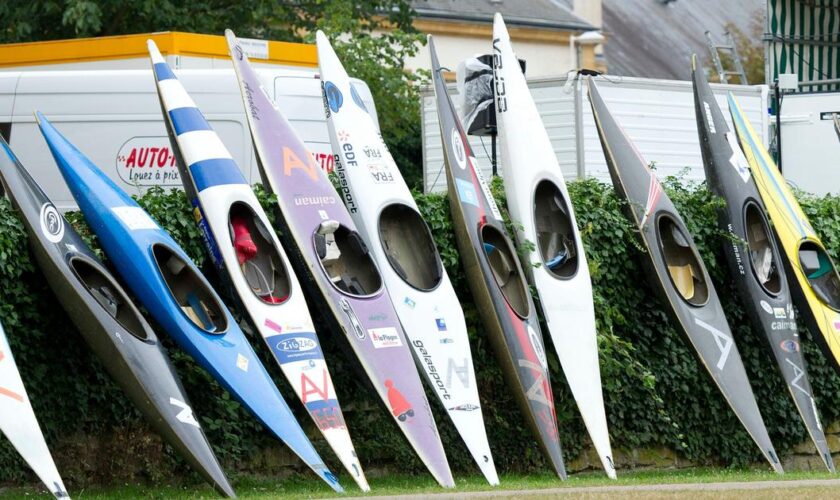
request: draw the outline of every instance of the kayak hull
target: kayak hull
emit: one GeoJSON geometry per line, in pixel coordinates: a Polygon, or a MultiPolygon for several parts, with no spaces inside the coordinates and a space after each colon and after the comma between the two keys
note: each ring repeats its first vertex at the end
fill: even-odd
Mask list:
{"type": "Polygon", "coordinates": [[[414,364],[408,342],[390,299],[382,285],[381,276],[341,199],[324,172],[317,166],[303,143],[275,104],[271,101],[233,33],[228,30],[226,35],[243,98],[261,173],[271,191],[277,194],[280,220],[291,260],[295,261],[321,310],[330,312],[328,320],[338,324],[371,383],[396,423],[438,483],[445,487],[453,487],[454,483],[433,416],[418,373],[404,368],[414,364]]]}
{"type": "Polygon", "coordinates": [[[191,200],[196,221],[204,236],[204,243],[215,265],[238,298],[252,325],[268,347],[293,389],[344,466],[364,492],[370,490],[351,440],[302,290],[268,218],[251,188],[226,149],[194,103],[183,98],[188,95],[160,54],[153,41],[148,41],[149,49],[164,118],[173,148],[179,159],[178,165],[187,193],[191,200]],[[215,162],[208,169],[208,162],[215,162]]]}
{"type": "MultiPolygon", "coordinates": [[[[442,264],[430,230],[420,215],[418,208],[396,165],[367,110],[353,99],[330,111],[328,123],[332,144],[340,159],[336,164],[337,174],[344,179],[351,198],[363,200],[351,216],[375,258],[401,323],[409,340],[419,369],[449,415],[490,485],[498,485],[498,478],[486,434],[464,315],[454,289],[442,264]]],[[[323,33],[317,32],[320,72],[328,101],[336,95],[347,96],[358,95],[348,75],[323,33]]]]}
{"type": "Polygon", "coordinates": [[[603,400],[591,279],[582,241],[569,195],[550,140],[535,105],[512,48],[508,32],[501,15],[497,13],[494,22],[494,73],[496,97],[496,109],[502,165],[508,206],[512,219],[518,222],[516,235],[520,248],[527,248],[527,242],[534,242],[534,248],[524,259],[523,266],[530,283],[535,286],[541,298],[540,306],[564,373],[605,471],[609,477],[616,478],[603,400]]]}
{"type": "Polygon", "coordinates": [[[725,200],[725,205],[719,209],[719,228],[733,237],[722,244],[733,280],[744,301],[745,307],[754,326],[763,331],[797,409],[821,457],[830,471],[834,473],[834,466],[813,396],[805,360],[803,356],[787,278],[763,202],[753,181],[747,161],[743,154],[734,131],[730,131],[719,106],[702,70],[696,67],[696,58],[692,58],[692,66],[696,117],[707,182],[711,191],[725,200]]]}
{"type": "Polygon", "coordinates": [[[83,337],[114,379],[157,432],[197,471],[222,494],[231,497],[235,495],[198,422],[194,416],[188,399],[172,365],[155,334],[119,284],[68,222],[61,215],[21,164],[8,153],[11,161],[0,160],[0,170],[6,190],[23,219],[35,258],[53,292],[83,337]],[[115,310],[113,315],[95,296],[104,287],[110,294],[115,310]]]}
{"type": "Polygon", "coordinates": [[[268,374],[228,310],[180,246],[132,199],[71,144],[42,116],[38,115],[41,130],[72,193],[91,228],[97,235],[104,250],[127,285],[156,321],[189,354],[273,433],[282,440],[334,490],[342,491],[337,479],[327,468],[300,427],[268,374]]]}
{"type": "Polygon", "coordinates": [[[629,219],[639,228],[642,241],[647,251],[645,262],[652,285],[668,305],[667,310],[732,409],[774,470],[779,474],[783,471],[761,416],[741,358],[714,287],[684,222],[652,171],[610,113],[594,82],[590,78],[588,85],[590,102],[609,169],[617,194],[628,202],[624,205],[629,219]]]}
{"type": "Polygon", "coordinates": [[[558,476],[566,478],[544,345],[534,307],[519,260],[508,237],[500,214],[486,184],[483,180],[442,78],[433,41],[430,36],[429,41],[437,106],[445,152],[445,161],[453,226],[467,280],[496,355],[538,445],[558,476]]]}

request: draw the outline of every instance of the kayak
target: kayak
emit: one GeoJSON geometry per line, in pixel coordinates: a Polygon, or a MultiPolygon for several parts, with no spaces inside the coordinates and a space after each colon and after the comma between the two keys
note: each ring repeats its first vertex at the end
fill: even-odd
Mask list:
{"type": "Polygon", "coordinates": [[[542,298],[540,306],[564,373],[597,453],[608,476],[616,478],[603,400],[591,278],[572,204],[549,137],[542,122],[510,42],[510,38],[502,16],[497,13],[494,20],[493,46],[496,113],[507,205],[512,219],[519,223],[516,234],[520,249],[528,248],[526,242],[535,242],[535,248],[527,254],[523,267],[530,282],[542,298]]]}
{"type": "Polygon", "coordinates": [[[756,186],[766,208],[781,247],[789,285],[800,314],[813,337],[821,347],[835,369],[840,374],[840,278],[830,257],[777,167],[764,148],[734,97],[730,94],[728,99],[730,111],[741,146],[746,157],[756,186]]]}
{"type": "Polygon", "coordinates": [[[51,493],[57,498],[69,498],[68,494],[50,453],[31,405],[2,326],[0,324],[0,431],[32,469],[51,493]]]}
{"type": "Polygon", "coordinates": [[[692,59],[692,76],[694,88],[695,111],[708,188],[727,202],[719,210],[719,228],[733,237],[722,243],[732,277],[754,326],[763,331],[799,413],[821,457],[830,471],[834,473],[834,466],[814,399],[802,350],[786,275],[779,257],[779,251],[767,220],[765,207],[750,174],[750,168],[734,133],[729,128],[702,69],[698,68],[695,55],[692,59]]]}
{"type": "Polygon", "coordinates": [[[293,415],[231,314],[207,281],[184,251],[144,210],[62,135],[54,127],[42,114],[36,113],[38,123],[60,170],[78,205],[109,259],[138,300],[161,327],[189,354],[276,436],[283,441],[335,491],[343,491],[337,480],[320,458],[293,415]]]}
{"type": "Polygon", "coordinates": [[[6,192],[23,219],[35,258],[53,292],[81,334],[111,375],[158,433],[196,470],[221,493],[229,497],[235,495],[202,430],[177,375],[156,335],[121,286],[69,223],[64,218],[4,142],[0,140],[7,155],[0,155],[0,172],[6,192]]]}
{"type": "Polygon", "coordinates": [[[381,272],[382,278],[396,308],[396,312],[408,338],[420,370],[445,409],[489,483],[497,486],[498,478],[486,433],[463,311],[443,265],[431,232],[420,214],[417,206],[396,164],[352,82],[325,35],[320,30],[317,34],[318,59],[332,146],[340,161],[335,163],[338,177],[345,180],[349,199],[360,200],[357,210],[351,215],[381,272]]]}
{"type": "Polygon", "coordinates": [[[617,194],[628,202],[623,205],[628,217],[639,229],[646,256],[645,262],[650,272],[646,273],[655,289],[667,303],[670,314],[736,415],[775,471],[781,475],[783,471],[761,416],[740,355],[710,277],[684,222],[653,172],[609,111],[594,81],[590,79],[588,83],[589,98],[609,171],[617,194]]]}
{"type": "Polygon", "coordinates": [[[432,38],[428,36],[437,109],[442,137],[450,204],[457,242],[469,285],[503,371],[519,403],[525,418],[543,453],[558,476],[566,480],[566,472],[562,454],[545,349],[535,309],[516,251],[507,235],[501,215],[482,177],[453,104],[447,92],[432,38]]]}
{"type": "MultiPolygon", "coordinates": [[[[413,366],[412,355],[401,324],[383,284],[383,280],[367,246],[359,234],[348,211],[326,174],[316,164],[303,142],[269,96],[232,31],[227,30],[226,34],[262,176],[268,188],[277,196],[282,240],[298,268],[298,275],[307,277],[311,297],[337,332],[342,331],[374,388],[398,426],[438,483],[445,487],[455,486],[432,412],[417,371],[405,368],[413,366]]],[[[355,210],[356,200],[350,200],[351,210],[355,210]]]]}
{"type": "Polygon", "coordinates": [[[162,110],[172,146],[179,158],[178,167],[211,260],[234,291],[254,327],[267,345],[293,389],[342,463],[363,491],[370,491],[351,440],[302,290],[268,218],[247,181],[228,151],[162,57],[152,40],[148,45],[162,110]]]}

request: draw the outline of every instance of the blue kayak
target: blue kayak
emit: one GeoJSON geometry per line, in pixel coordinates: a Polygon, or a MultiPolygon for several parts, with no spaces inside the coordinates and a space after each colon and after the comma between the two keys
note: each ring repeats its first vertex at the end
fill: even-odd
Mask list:
{"type": "Polygon", "coordinates": [[[343,491],[336,478],[325,466],[228,310],[183,250],[140,206],[54,128],[42,114],[36,113],[39,125],[62,174],[87,221],[97,236],[108,257],[133,293],[164,330],[235,397],[336,491],[343,491]]]}

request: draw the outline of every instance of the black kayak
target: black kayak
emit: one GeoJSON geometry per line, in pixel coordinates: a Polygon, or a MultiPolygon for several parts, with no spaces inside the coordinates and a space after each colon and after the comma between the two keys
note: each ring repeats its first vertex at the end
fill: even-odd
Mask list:
{"type": "Polygon", "coordinates": [[[232,498],[235,494],[217,460],[192,410],[179,379],[156,335],[122,288],[69,223],[64,218],[14,155],[5,140],[0,137],[0,173],[5,191],[22,217],[35,258],[53,292],[88,344],[123,390],[161,436],[197,471],[222,494],[232,498]]]}
{"type": "Polygon", "coordinates": [[[446,88],[431,35],[429,39],[435,93],[443,145],[450,204],[457,242],[469,285],[499,361],[541,450],[560,478],[566,477],[544,344],[535,309],[518,256],[508,236],[500,213],[484,181],[446,88]]]}
{"type": "Polygon", "coordinates": [[[648,258],[644,261],[649,267],[648,278],[668,305],[668,312],[692,346],[701,363],[705,366],[730,406],[776,472],[783,472],[760,413],[741,358],[709,275],[684,222],[652,171],[618,123],[614,119],[591,78],[588,82],[589,97],[600,139],[613,183],[618,195],[626,201],[624,208],[631,221],[638,227],[648,258]]]}
{"type": "Polygon", "coordinates": [[[770,229],[765,207],[751,175],[749,165],[738,142],[735,132],[730,130],[702,69],[697,69],[695,55],[692,59],[692,75],[697,125],[708,188],[727,202],[719,211],[719,227],[732,236],[722,244],[732,277],[754,326],[763,331],[802,419],[821,457],[830,471],[834,473],[834,466],[815,404],[802,351],[788,283],[777,245],[770,229]]]}

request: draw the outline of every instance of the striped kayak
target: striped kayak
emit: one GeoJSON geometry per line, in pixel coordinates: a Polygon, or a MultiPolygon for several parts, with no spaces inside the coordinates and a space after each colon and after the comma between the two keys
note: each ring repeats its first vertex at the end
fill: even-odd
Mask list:
{"type": "Polygon", "coordinates": [[[337,192],[289,123],[269,96],[233,33],[229,29],[226,34],[233,62],[237,75],[260,168],[265,184],[278,198],[282,239],[298,269],[298,275],[307,281],[311,297],[334,325],[334,331],[343,332],[374,388],[402,432],[436,480],[444,487],[453,487],[454,483],[435,422],[403,330],[374,261],[337,192]]]}
{"type": "Polygon", "coordinates": [[[607,475],[616,478],[603,400],[591,279],[582,241],[569,195],[549,137],[542,122],[510,42],[510,38],[501,14],[497,13],[494,20],[494,70],[497,120],[507,203],[512,219],[519,222],[517,236],[521,249],[528,241],[536,243],[534,251],[530,251],[523,269],[541,297],[541,309],[563,370],[584,422],[607,475]]]}
{"type": "Polygon", "coordinates": [[[335,491],[343,491],[336,478],[324,464],[306,436],[227,308],[181,247],[132,199],[38,113],[36,118],[61,172],[90,227],[98,237],[103,249],[129,288],[155,320],[189,354],[276,436],[282,440],[335,491]]]}
{"type": "Polygon", "coordinates": [[[217,268],[238,297],[239,302],[280,366],[285,376],[342,463],[364,492],[369,488],[352,443],[302,290],[267,216],[231,155],[164,60],[152,40],[148,46],[163,113],[172,146],[179,158],[178,167],[198,225],[202,231],[208,252],[217,268]]]}
{"type": "Polygon", "coordinates": [[[730,130],[702,69],[698,67],[695,55],[692,59],[692,75],[697,123],[708,188],[727,202],[719,210],[719,228],[734,237],[723,242],[723,247],[732,277],[754,326],[763,331],[799,413],[821,457],[830,471],[834,472],[834,467],[814,399],[802,351],[786,274],[780,259],[780,253],[766,216],[766,210],[751,176],[749,166],[734,132],[730,130]]]}
{"type": "Polygon", "coordinates": [[[69,498],[68,494],[50,453],[31,405],[16,365],[5,332],[0,324],[0,431],[18,452],[52,494],[57,498],[69,498]]]}
{"type": "Polygon", "coordinates": [[[443,145],[450,204],[456,239],[470,288],[501,367],[540,449],[557,475],[563,479],[567,477],[562,454],[546,355],[538,319],[519,259],[508,236],[500,213],[478,166],[446,88],[432,38],[428,36],[434,87],[443,145]]]}
{"type": "Polygon", "coordinates": [[[683,220],[653,172],[610,112],[594,81],[590,79],[588,83],[589,98],[607,164],[617,194],[627,202],[624,207],[630,221],[639,228],[646,257],[644,261],[649,270],[647,274],[654,288],[666,302],[668,311],[740,421],[776,472],[783,473],[782,468],[763,421],[739,353],[711,279],[683,220]]]}
{"type": "Polygon", "coordinates": [[[318,57],[328,123],[333,148],[340,160],[335,163],[338,177],[346,182],[348,204],[356,208],[351,215],[377,263],[420,368],[429,384],[448,413],[475,460],[491,485],[499,483],[486,434],[463,311],[441,260],[431,232],[419,213],[418,208],[372,118],[326,36],[320,30],[317,34],[318,57]]]}
{"type": "Polygon", "coordinates": [[[38,264],[55,295],[81,334],[114,379],[157,432],[196,470],[221,493],[229,497],[235,495],[209,444],[193,411],[178,377],[156,335],[121,286],[73,228],[63,217],[3,141],[7,155],[0,155],[0,168],[6,192],[21,215],[29,236],[30,246],[38,264]]]}
{"type": "Polygon", "coordinates": [[[756,186],[766,208],[781,247],[789,284],[802,319],[838,373],[840,373],[840,277],[825,247],[805,215],[784,178],[762,144],[734,97],[730,94],[728,98],[730,112],[742,148],[748,162],[756,186]]]}

